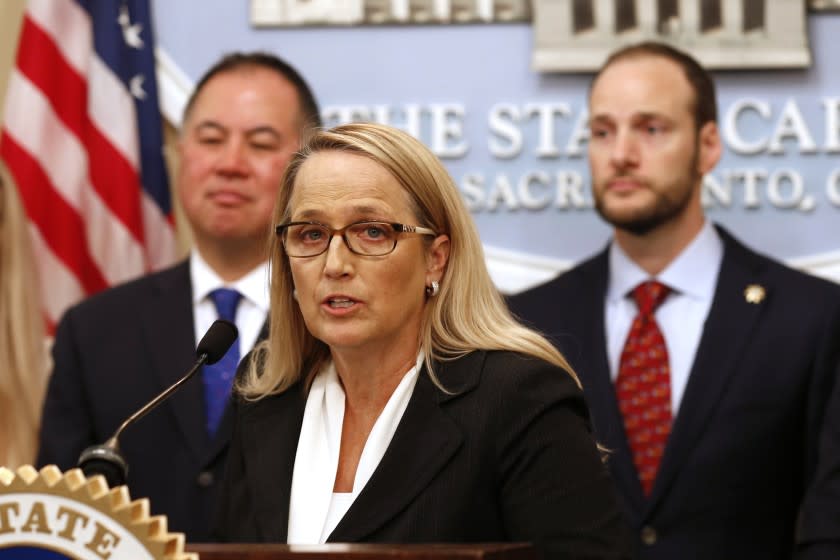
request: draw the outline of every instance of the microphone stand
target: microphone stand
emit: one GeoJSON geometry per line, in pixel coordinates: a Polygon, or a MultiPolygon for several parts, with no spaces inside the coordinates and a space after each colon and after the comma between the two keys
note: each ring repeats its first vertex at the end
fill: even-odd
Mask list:
{"type": "Polygon", "coordinates": [[[185,376],[169,387],[125,420],[104,444],[89,447],[83,451],[77,463],[87,477],[102,473],[111,488],[126,484],[128,469],[128,465],[119,448],[119,437],[124,430],[156,407],[185,383],[207,362],[209,354],[204,351],[199,357],[197,361],[185,376]]]}
{"type": "Polygon", "coordinates": [[[119,448],[119,437],[124,430],[152,410],[190,379],[203,365],[216,363],[225,355],[238,336],[238,331],[234,323],[220,319],[213,323],[197,346],[198,359],[186,375],[165,390],[125,420],[111,437],[103,444],[89,447],[82,452],[77,463],[87,477],[102,474],[110,487],[125,485],[127,480],[128,465],[119,448]]]}

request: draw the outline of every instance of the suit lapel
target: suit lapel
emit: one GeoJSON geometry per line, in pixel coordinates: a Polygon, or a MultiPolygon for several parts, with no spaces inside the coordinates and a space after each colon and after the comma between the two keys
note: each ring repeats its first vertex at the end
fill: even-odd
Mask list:
{"type": "Polygon", "coordinates": [[[753,258],[751,253],[724,231],[718,229],[724,244],[724,255],[713,301],[707,318],[682,400],[664,454],[648,506],[651,511],[662,498],[695,444],[700,438],[726,387],[737,373],[742,355],[767,301],[758,304],[748,302],[745,296],[745,289],[752,284],[764,286],[766,297],[773,297],[769,287],[762,279],[759,262],[753,258]]]}
{"type": "Polygon", "coordinates": [[[610,371],[606,349],[606,331],[604,321],[604,314],[608,277],[608,252],[605,250],[589,263],[584,276],[581,297],[585,298],[581,308],[587,312],[576,314],[585,321],[585,339],[583,343],[583,359],[581,363],[588,365],[587,370],[580,372],[585,394],[590,403],[590,411],[599,443],[611,451],[607,459],[610,470],[628,505],[639,517],[644,508],[645,500],[625,433],[623,419],[618,404],[610,371]]]}
{"type": "Polygon", "coordinates": [[[242,425],[243,456],[250,458],[246,470],[247,483],[254,502],[255,514],[261,535],[265,542],[286,542],[287,536],[291,487],[295,460],[306,400],[302,385],[298,383],[276,397],[270,397],[255,404],[240,405],[253,409],[241,417],[242,425]]]}
{"type": "MultiPolygon", "coordinates": [[[[196,361],[191,288],[188,260],[171,269],[156,276],[151,287],[152,293],[149,301],[140,306],[139,318],[144,336],[148,342],[147,346],[154,372],[158,376],[161,391],[180,379],[196,361]]],[[[184,437],[185,445],[199,458],[209,442],[204,425],[204,411],[202,385],[196,378],[199,373],[183,386],[162,406],[169,406],[184,437]]]]}
{"type": "MultiPolygon", "coordinates": [[[[381,461],[366,485],[328,539],[331,542],[355,542],[363,540],[400,512],[431,483],[462,443],[463,437],[458,427],[442,412],[440,403],[456,396],[442,394],[433,384],[425,368],[420,374],[413,394],[392,440],[381,461]]],[[[439,379],[446,379],[446,387],[459,395],[475,387],[485,354],[477,352],[445,365],[435,364],[439,379]]]]}

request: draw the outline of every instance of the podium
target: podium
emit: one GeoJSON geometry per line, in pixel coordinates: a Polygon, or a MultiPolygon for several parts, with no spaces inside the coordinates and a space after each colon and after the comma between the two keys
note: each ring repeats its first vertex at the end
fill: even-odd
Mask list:
{"type": "Polygon", "coordinates": [[[199,554],[201,560],[538,560],[536,549],[526,543],[482,543],[476,544],[341,544],[311,545],[243,544],[188,544],[185,550],[199,554]]]}
{"type": "Polygon", "coordinates": [[[51,558],[59,557],[74,560],[418,560],[537,560],[536,548],[524,543],[427,544],[339,544],[313,545],[243,544],[185,544],[183,534],[168,532],[165,516],[149,516],[149,503],[147,499],[132,500],[125,485],[110,489],[102,475],[87,478],[78,468],[62,473],[54,464],[38,471],[27,465],[13,471],[0,466],[0,559],[39,558],[48,550],[51,558]]]}

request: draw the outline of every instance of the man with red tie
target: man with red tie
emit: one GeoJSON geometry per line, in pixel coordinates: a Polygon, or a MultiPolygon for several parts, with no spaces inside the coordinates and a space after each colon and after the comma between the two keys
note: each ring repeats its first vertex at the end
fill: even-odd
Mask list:
{"type": "Polygon", "coordinates": [[[552,281],[510,298],[515,313],[550,336],[580,375],[600,443],[610,450],[608,463],[629,521],[636,531],[639,559],[784,559],[793,554],[798,511],[818,458],[818,436],[840,355],[840,286],[797,272],[752,251],[705,217],[701,201],[702,177],[716,165],[722,153],[713,79],[693,58],[669,46],[645,42],[616,51],[595,76],[589,94],[590,131],[589,158],[596,210],[614,229],[613,240],[605,250],[552,281]]]}

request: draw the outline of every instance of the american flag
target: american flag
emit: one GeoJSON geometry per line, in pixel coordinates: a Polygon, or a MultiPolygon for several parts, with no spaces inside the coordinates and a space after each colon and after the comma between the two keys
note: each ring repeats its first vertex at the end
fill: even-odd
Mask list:
{"type": "Polygon", "coordinates": [[[158,106],[150,0],[29,0],[23,21],[15,66],[9,79],[0,152],[17,185],[28,218],[39,274],[44,312],[50,331],[68,306],[82,298],[107,287],[170,264],[178,255],[169,189],[162,151],[161,117],[158,106]]]}

